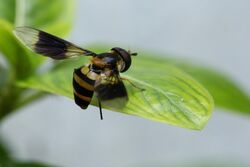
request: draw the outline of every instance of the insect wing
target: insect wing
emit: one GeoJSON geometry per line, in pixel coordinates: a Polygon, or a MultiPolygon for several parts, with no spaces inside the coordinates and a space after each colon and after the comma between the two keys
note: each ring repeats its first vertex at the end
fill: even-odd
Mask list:
{"type": "Polygon", "coordinates": [[[54,59],[63,59],[68,58],[73,56],[86,55],[92,55],[96,54],[92,52],[81,48],[65,40],[50,34],[43,31],[28,27],[17,27],[14,31],[14,33],[21,42],[34,52],[46,56],[50,57],[54,59]]]}
{"type": "Polygon", "coordinates": [[[119,75],[115,74],[111,72],[111,75],[106,75],[102,73],[101,74],[99,78],[99,79],[96,80],[95,87],[94,89],[97,95],[97,97],[102,103],[103,104],[109,107],[116,108],[121,108],[125,106],[128,100],[128,97],[126,89],[124,84],[119,75]]]}

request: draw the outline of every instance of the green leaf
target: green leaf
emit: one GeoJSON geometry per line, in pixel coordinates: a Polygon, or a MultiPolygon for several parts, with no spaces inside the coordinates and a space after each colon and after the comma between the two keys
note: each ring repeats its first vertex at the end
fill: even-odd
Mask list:
{"type": "Polygon", "coordinates": [[[0,19],[2,19],[6,20],[11,23],[14,23],[15,19],[15,14],[16,16],[15,11],[16,4],[15,1],[17,0],[0,0],[0,19]]]}
{"type": "MultiPolygon", "coordinates": [[[[67,34],[70,30],[73,23],[74,10],[75,4],[75,0],[52,0],[54,1],[48,0],[20,0],[20,2],[18,2],[19,8],[17,8],[20,13],[20,15],[23,15],[19,20],[18,26],[24,26],[22,25],[29,26],[39,28],[59,36],[63,36],[67,34]]],[[[19,18],[18,16],[17,19],[19,18]]]]}
{"type": "Polygon", "coordinates": [[[5,21],[0,19],[0,37],[5,40],[0,40],[0,52],[2,52],[4,57],[5,57],[9,65],[13,67],[12,70],[16,69],[17,71],[16,75],[20,78],[22,78],[34,72],[33,70],[41,63],[44,58],[31,53],[32,52],[27,51],[27,49],[22,46],[20,42],[17,41],[16,37],[12,34],[13,27],[12,25],[5,21]]]}
{"type": "MultiPolygon", "coordinates": [[[[188,75],[171,65],[166,61],[162,61],[155,63],[155,59],[151,57],[139,56],[133,59],[133,64],[130,70],[123,75],[122,76],[129,78],[133,83],[140,87],[145,89],[145,91],[140,91],[132,86],[128,82],[124,81],[129,95],[129,101],[125,108],[121,108],[114,106],[105,106],[105,108],[124,113],[134,115],[153,120],[190,129],[202,129],[206,124],[211,115],[213,107],[213,101],[209,93],[197,82],[188,75]]],[[[36,76],[24,81],[19,82],[19,86],[29,87],[73,98],[72,91],[72,77],[73,69],[85,64],[86,64],[86,59],[84,56],[83,60],[67,60],[68,63],[55,70],[40,76],[36,76]]],[[[92,104],[97,106],[96,99],[92,100],[92,104]]]]}
{"type": "Polygon", "coordinates": [[[63,36],[67,34],[71,28],[72,24],[75,4],[75,0],[19,0],[0,0],[0,19],[6,20],[11,24],[17,26],[29,26],[43,29],[57,35],[63,36]]]}

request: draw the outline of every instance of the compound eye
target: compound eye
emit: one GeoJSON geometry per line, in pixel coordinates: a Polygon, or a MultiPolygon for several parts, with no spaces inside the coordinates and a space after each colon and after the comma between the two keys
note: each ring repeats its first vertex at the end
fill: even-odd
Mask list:
{"type": "Polygon", "coordinates": [[[115,52],[121,57],[125,64],[124,68],[120,70],[122,71],[119,72],[124,72],[128,70],[131,65],[131,55],[125,50],[121,48],[117,47],[110,49],[115,52]]]}

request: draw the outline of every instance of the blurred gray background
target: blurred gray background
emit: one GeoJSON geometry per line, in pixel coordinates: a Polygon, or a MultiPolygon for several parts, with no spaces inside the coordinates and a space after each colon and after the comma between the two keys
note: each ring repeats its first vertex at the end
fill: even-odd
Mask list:
{"type": "MultiPolygon", "coordinates": [[[[82,166],[91,167],[158,167],[180,165],[186,166],[203,162],[232,164],[236,163],[239,166],[250,166],[250,118],[237,114],[216,109],[210,121],[203,131],[194,131],[175,127],[131,116],[109,111],[104,111],[104,121],[100,121],[97,108],[91,107],[86,111],[81,111],[72,100],[63,97],[51,96],[24,109],[5,121],[0,131],[10,143],[15,152],[14,156],[21,160],[36,160],[67,167],[78,167],[82,166]]],[[[84,46],[93,43],[100,43],[117,44],[121,47],[133,50],[139,48],[173,55],[191,60],[219,70],[227,74],[246,90],[250,93],[250,80],[249,76],[250,66],[250,1],[244,0],[233,1],[229,0],[191,0],[187,1],[183,0],[102,0],[79,0],[77,6],[75,24],[69,40],[84,46]]]]}

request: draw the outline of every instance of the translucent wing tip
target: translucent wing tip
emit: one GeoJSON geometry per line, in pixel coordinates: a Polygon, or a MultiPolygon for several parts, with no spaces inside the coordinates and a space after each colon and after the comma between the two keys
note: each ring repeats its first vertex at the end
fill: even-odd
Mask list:
{"type": "Polygon", "coordinates": [[[18,36],[20,36],[22,31],[22,27],[15,27],[17,28],[13,29],[13,31],[12,31],[14,35],[18,38],[20,37],[18,36]]]}
{"type": "Polygon", "coordinates": [[[17,28],[13,29],[13,33],[18,37],[20,37],[27,33],[31,31],[33,29],[26,27],[15,27],[17,28]]]}
{"type": "Polygon", "coordinates": [[[13,30],[13,34],[16,36],[19,41],[20,41],[26,46],[33,50],[34,48],[33,49],[34,44],[38,41],[39,31],[35,29],[29,27],[23,26],[25,27],[17,27],[13,30]]]}

